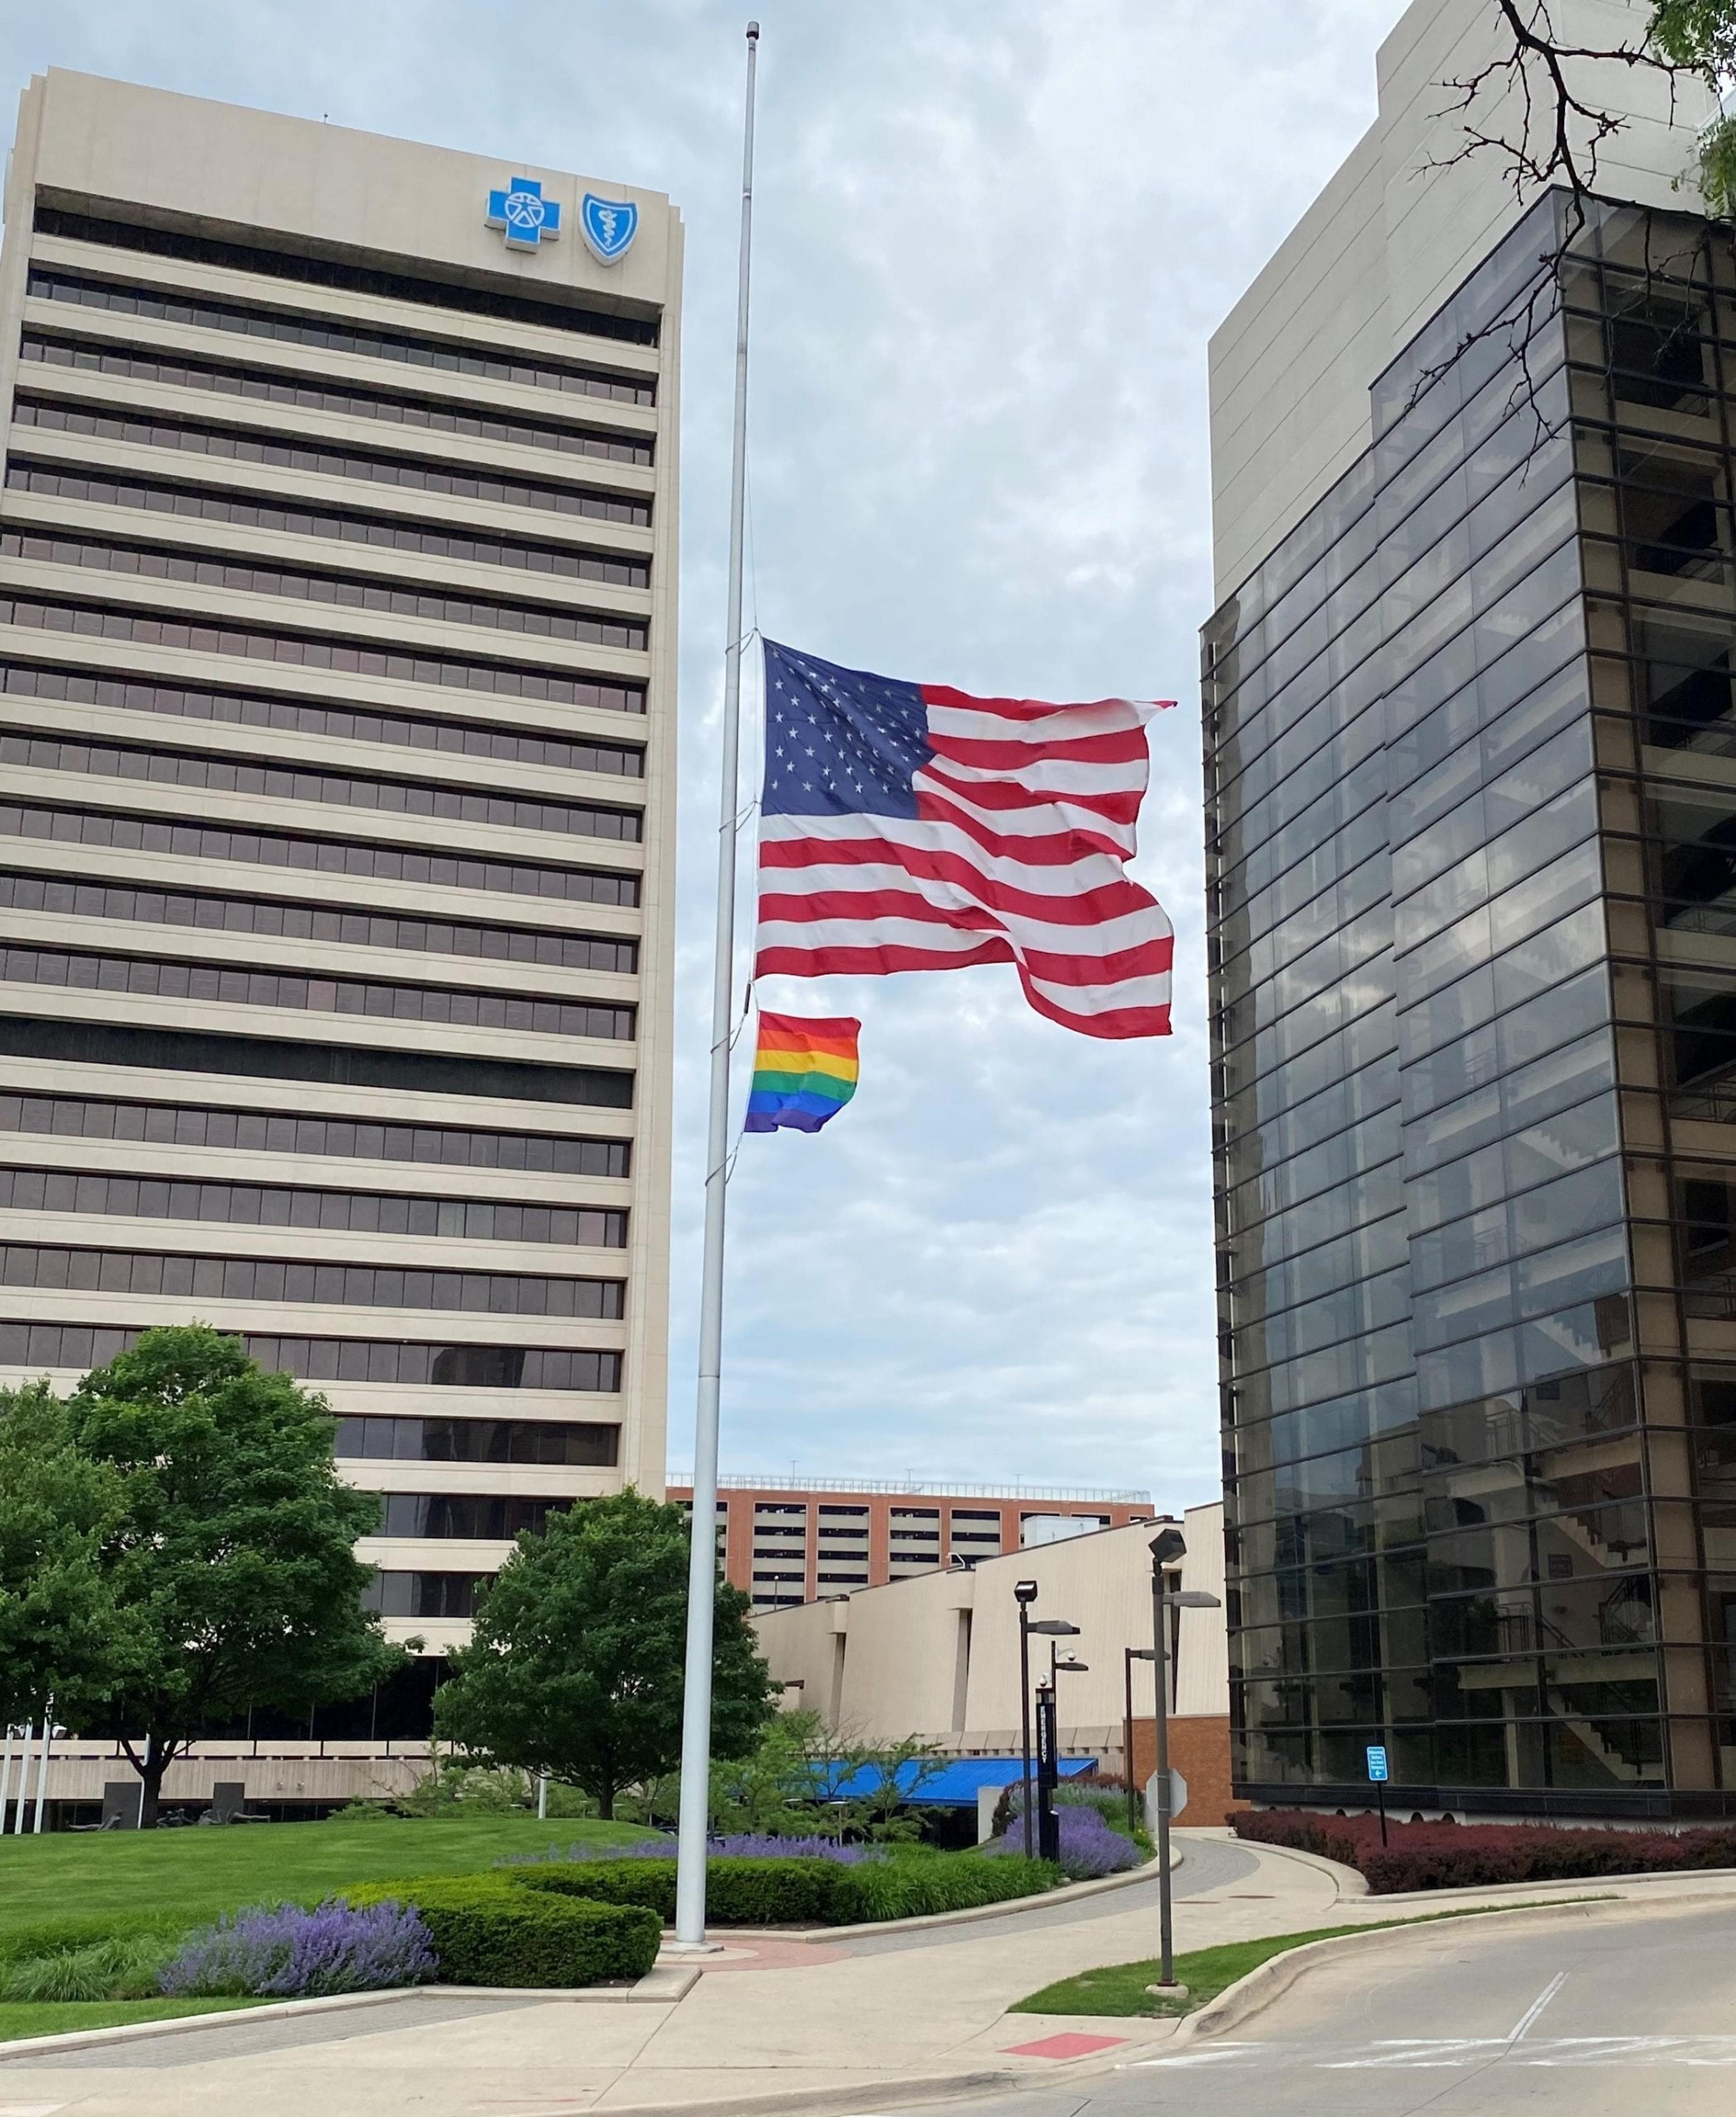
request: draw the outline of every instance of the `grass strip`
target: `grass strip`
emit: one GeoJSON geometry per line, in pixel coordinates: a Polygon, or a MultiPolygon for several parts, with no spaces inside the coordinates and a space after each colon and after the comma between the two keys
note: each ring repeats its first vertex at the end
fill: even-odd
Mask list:
{"type": "Polygon", "coordinates": [[[246,2009],[271,2003],[261,1999],[230,1998],[195,1999],[163,1998],[136,2001],[0,2003],[0,2044],[21,2039],[246,2009]]]}
{"type": "Polygon", "coordinates": [[[1512,1912],[1614,1900],[1613,1894],[1461,1908],[1393,1920],[1358,1923],[1229,1943],[1175,1957],[1175,1976],[1189,1988],[1186,2000],[1161,1999],[1147,1990],[1160,1975],[1161,1960],[1153,1958],[1084,1972],[1046,1986],[1009,2009],[1009,2013],[1086,2016],[1162,2018],[1184,2015],[1205,2005],[1239,1980],[1276,1956],[1311,1943],[1356,1933],[1415,1926],[1500,1912],[1512,1912]]]}
{"type": "Polygon", "coordinates": [[[284,1900],[311,1904],[349,1884],[440,1873],[476,1873],[504,1856],[540,1853],[575,1843],[625,1843],[649,1834],[632,1826],[584,1820],[544,1820],[521,1813],[418,1819],[377,1818],[137,1832],[60,1833],[0,1838],[0,1960],[100,1939],[108,1930],[181,1931],[209,1922],[227,1910],[284,1900]]]}

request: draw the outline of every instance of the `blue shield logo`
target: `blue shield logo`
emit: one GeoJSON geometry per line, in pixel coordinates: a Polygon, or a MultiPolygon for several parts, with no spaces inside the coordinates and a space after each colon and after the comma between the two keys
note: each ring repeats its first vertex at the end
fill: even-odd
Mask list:
{"type": "Polygon", "coordinates": [[[485,224],[501,231],[507,248],[536,251],[542,242],[559,238],[561,210],[557,201],[543,198],[541,182],[515,176],[506,188],[489,191],[485,224]]]}
{"type": "Polygon", "coordinates": [[[636,233],[639,214],[636,205],[628,201],[612,201],[587,192],[581,201],[581,226],[587,242],[599,261],[607,265],[617,261],[630,247],[636,233]]]}

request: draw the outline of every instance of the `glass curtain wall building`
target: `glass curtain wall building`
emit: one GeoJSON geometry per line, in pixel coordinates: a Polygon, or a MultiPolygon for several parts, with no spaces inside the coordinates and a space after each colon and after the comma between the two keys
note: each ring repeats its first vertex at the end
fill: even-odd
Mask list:
{"type": "Polygon", "coordinates": [[[1582,230],[1553,193],[1504,239],[1373,386],[1373,444],[1216,614],[1204,634],[1208,921],[1236,1791],[1268,1801],[1364,1802],[1366,1745],[1387,1745],[1397,1802],[1496,1813],[1736,1815],[1736,542],[1730,508],[1736,427],[1736,254],[1729,228],[1634,206],[1597,207],[1582,230]]]}

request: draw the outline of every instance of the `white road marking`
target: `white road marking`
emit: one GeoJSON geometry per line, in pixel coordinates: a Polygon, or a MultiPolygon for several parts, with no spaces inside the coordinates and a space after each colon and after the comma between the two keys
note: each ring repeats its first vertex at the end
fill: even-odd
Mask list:
{"type": "Polygon", "coordinates": [[[1522,2040],[1567,1981],[1567,1972],[1564,1971],[1557,1975],[1526,2012],[1510,2034],[1507,2041],[1514,2045],[1522,2040]]]}

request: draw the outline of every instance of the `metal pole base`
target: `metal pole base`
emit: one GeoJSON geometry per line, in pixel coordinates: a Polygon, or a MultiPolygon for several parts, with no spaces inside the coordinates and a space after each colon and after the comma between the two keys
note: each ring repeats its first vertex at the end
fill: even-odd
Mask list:
{"type": "Polygon", "coordinates": [[[1169,1999],[1184,1999],[1189,1995],[1189,1989],[1187,1985],[1178,1981],[1172,1981],[1167,1984],[1161,1981],[1151,1984],[1144,1988],[1147,1995],[1169,1999]]]}
{"type": "Polygon", "coordinates": [[[672,1938],[661,1942],[658,1953],[659,1959],[670,1956],[690,1957],[723,1953],[726,1952],[723,1943],[709,1940],[693,1941],[672,1938]]]}

